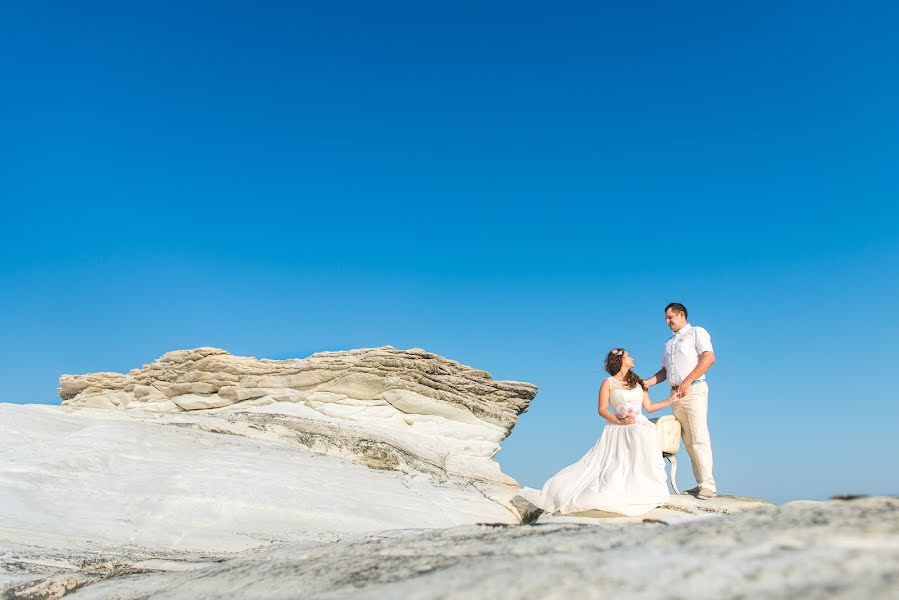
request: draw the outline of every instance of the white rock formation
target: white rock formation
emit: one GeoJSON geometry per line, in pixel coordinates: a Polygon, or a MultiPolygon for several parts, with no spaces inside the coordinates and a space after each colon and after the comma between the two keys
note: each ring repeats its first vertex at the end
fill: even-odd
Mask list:
{"type": "Polygon", "coordinates": [[[444,527],[481,522],[516,523],[520,517],[508,501],[518,490],[517,482],[501,472],[493,456],[537,391],[532,384],[494,381],[489,374],[420,350],[386,348],[316,354],[304,360],[273,361],[234,356],[213,348],[173,352],[130,374],[102,373],[61,377],[62,407],[0,404],[0,543],[31,544],[44,541],[56,547],[83,547],[87,544],[128,545],[149,549],[232,552],[277,541],[330,539],[341,533],[389,529],[444,527]]]}
{"type": "Polygon", "coordinates": [[[470,481],[409,471],[381,470],[276,441],[215,433],[217,419],[149,422],[106,410],[81,409],[70,415],[57,407],[0,404],[0,542],[33,543],[44,540],[56,547],[81,547],[88,544],[135,545],[146,548],[233,552],[279,540],[331,539],[336,533],[412,527],[442,527],[481,522],[515,522],[518,516],[500,501],[490,501],[470,481]]]}
{"type": "MultiPolygon", "coordinates": [[[[504,486],[515,486],[515,481],[501,473],[493,457],[537,391],[533,384],[495,380],[487,373],[418,349],[404,350],[384,347],[340,352],[322,352],[300,360],[270,360],[233,356],[221,349],[207,348],[170,352],[154,362],[128,374],[100,373],[61,376],[59,392],[64,406],[113,409],[170,414],[215,414],[229,423],[215,425],[232,433],[260,437],[254,428],[269,438],[292,439],[314,451],[348,458],[376,468],[426,472],[504,486]]],[[[177,424],[181,419],[162,419],[177,424]]]]}

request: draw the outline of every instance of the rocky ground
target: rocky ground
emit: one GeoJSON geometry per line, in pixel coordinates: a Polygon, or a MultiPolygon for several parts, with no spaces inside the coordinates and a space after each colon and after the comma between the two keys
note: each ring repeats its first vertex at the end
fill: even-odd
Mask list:
{"type": "Polygon", "coordinates": [[[70,594],[78,598],[341,598],[614,598],[899,598],[899,498],[874,497],[849,501],[799,502],[731,515],[718,515],[672,523],[656,519],[537,522],[533,525],[484,524],[433,530],[404,530],[346,536],[335,541],[275,544],[235,554],[116,552],[99,549],[89,552],[55,552],[35,547],[5,548],[0,563],[6,581],[1,588],[6,598],[56,598],[70,594]]]}

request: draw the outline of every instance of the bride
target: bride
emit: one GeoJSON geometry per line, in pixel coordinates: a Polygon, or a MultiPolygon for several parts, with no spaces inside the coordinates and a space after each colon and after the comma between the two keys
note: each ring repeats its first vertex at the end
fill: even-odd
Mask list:
{"type": "Polygon", "coordinates": [[[622,347],[608,352],[604,367],[611,376],[602,382],[599,392],[598,412],[607,422],[600,437],[590,451],[576,463],[565,468],[547,481],[541,490],[523,488],[519,495],[542,511],[566,514],[589,510],[598,510],[630,516],[642,515],[666,502],[669,497],[666,474],[655,425],[642,414],[641,407],[650,413],[667,407],[678,398],[675,394],[661,402],[652,403],[640,377],[632,371],[634,360],[622,347]]]}

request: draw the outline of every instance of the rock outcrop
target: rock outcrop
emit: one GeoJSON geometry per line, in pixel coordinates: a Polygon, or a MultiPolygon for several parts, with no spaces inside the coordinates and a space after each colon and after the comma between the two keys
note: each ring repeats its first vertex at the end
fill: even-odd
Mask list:
{"type": "Polygon", "coordinates": [[[214,427],[220,432],[293,441],[313,451],[359,461],[374,468],[424,472],[510,486],[516,482],[502,474],[492,458],[536,393],[536,386],[527,383],[492,380],[491,374],[419,349],[401,350],[389,347],[312,354],[307,359],[271,360],[234,356],[223,350],[209,347],[169,352],[154,362],[126,374],[100,373],[61,376],[59,392],[65,407],[85,407],[179,415],[216,415],[217,419],[186,420],[179,418],[157,419],[167,423],[192,423],[199,427],[214,427]]]}
{"type": "Polygon", "coordinates": [[[56,548],[129,545],[150,551],[173,550],[235,552],[274,542],[331,540],[335,535],[386,529],[441,528],[481,522],[516,523],[521,518],[509,502],[519,488],[514,479],[502,473],[493,456],[535,394],[535,385],[493,380],[490,374],[424,351],[382,348],[316,354],[304,360],[258,360],[208,348],[172,352],[129,374],[105,373],[61,376],[62,406],[0,404],[0,543],[31,544],[44,540],[56,548]]]}

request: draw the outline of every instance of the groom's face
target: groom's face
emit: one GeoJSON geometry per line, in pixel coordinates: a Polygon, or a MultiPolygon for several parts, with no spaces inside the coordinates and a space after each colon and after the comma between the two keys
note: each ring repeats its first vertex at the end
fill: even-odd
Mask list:
{"type": "Polygon", "coordinates": [[[672,309],[668,309],[665,314],[666,323],[672,331],[677,332],[686,324],[686,317],[683,312],[678,312],[672,309]]]}

